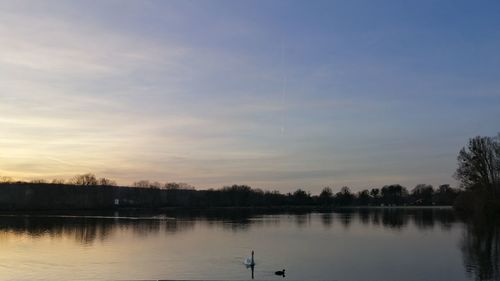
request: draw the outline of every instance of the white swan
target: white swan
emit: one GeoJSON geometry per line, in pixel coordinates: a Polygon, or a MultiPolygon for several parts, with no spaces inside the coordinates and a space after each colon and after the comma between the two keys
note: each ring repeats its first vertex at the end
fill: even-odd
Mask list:
{"type": "Polygon", "coordinates": [[[251,256],[252,257],[247,257],[244,262],[245,265],[248,266],[255,266],[254,255],[254,251],[252,251],[251,256]]]}

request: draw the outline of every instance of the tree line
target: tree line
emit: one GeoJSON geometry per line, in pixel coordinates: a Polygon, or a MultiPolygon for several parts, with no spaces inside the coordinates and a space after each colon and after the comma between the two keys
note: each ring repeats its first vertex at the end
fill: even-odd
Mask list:
{"type": "MultiPolygon", "coordinates": [[[[183,183],[160,183],[155,181],[141,180],[133,183],[132,187],[118,187],[116,181],[106,178],[99,178],[90,173],[78,175],[68,180],[56,179],[49,181],[38,179],[27,182],[15,181],[8,177],[0,177],[0,186],[12,185],[21,186],[26,189],[25,193],[18,194],[13,191],[7,194],[1,194],[4,190],[0,188],[0,199],[4,198],[6,203],[10,200],[23,200],[23,194],[32,194],[36,191],[34,187],[44,187],[43,190],[49,190],[53,195],[58,193],[53,189],[45,189],[50,186],[62,189],[77,186],[82,194],[92,191],[94,198],[98,198],[101,206],[108,206],[113,198],[122,197],[125,205],[158,207],[169,206],[181,207],[272,206],[417,206],[454,205],[457,209],[466,211],[481,212],[486,210],[500,212],[500,134],[495,137],[488,137],[478,136],[470,139],[468,145],[461,149],[457,157],[458,167],[454,176],[460,183],[460,188],[454,188],[449,185],[445,184],[435,188],[431,185],[425,184],[419,184],[410,189],[398,184],[387,185],[380,188],[365,189],[358,192],[352,192],[350,188],[346,186],[334,193],[332,187],[326,187],[317,195],[313,195],[303,189],[298,189],[293,192],[283,194],[278,191],[266,191],[259,189],[254,189],[246,185],[235,185],[223,187],[219,189],[197,190],[193,186],[183,183]],[[107,191],[106,196],[100,195],[101,191],[97,187],[107,191]],[[88,187],[87,191],[81,187],[88,187]]],[[[43,193],[37,193],[38,198],[43,198],[43,193]]],[[[71,193],[60,191],[65,196],[71,193]]],[[[58,200],[64,202],[63,197],[58,200]]]]}
{"type": "MultiPolygon", "coordinates": [[[[2,179],[2,185],[19,185],[31,187],[42,186],[46,187],[69,188],[73,186],[86,188],[90,191],[99,193],[99,187],[103,189],[111,187],[115,189],[140,190],[135,196],[150,194],[156,194],[147,197],[156,198],[163,198],[159,204],[153,204],[157,206],[190,207],[229,207],[237,206],[241,207],[258,206],[402,206],[406,205],[415,206],[452,205],[460,191],[447,185],[442,185],[437,188],[426,184],[419,184],[410,190],[398,184],[388,185],[381,188],[366,189],[355,193],[347,186],[342,187],[338,192],[334,193],[332,187],[325,187],[318,195],[313,195],[305,190],[299,188],[293,192],[285,193],[252,188],[246,185],[236,185],[226,186],[218,189],[198,190],[190,184],[170,182],[162,184],[158,182],[145,180],[134,182],[131,187],[118,187],[115,181],[105,178],[99,178],[89,173],[76,176],[67,181],[50,181],[37,180],[29,182],[24,182],[2,179]]],[[[139,198],[127,198],[125,202],[145,202],[139,198]]]]}

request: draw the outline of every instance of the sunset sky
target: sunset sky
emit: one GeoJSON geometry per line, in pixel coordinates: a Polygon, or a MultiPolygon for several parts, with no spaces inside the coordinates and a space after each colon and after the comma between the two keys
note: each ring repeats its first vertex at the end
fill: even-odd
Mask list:
{"type": "Polygon", "coordinates": [[[38,178],[69,178],[75,174],[91,172],[127,184],[140,180],[187,182],[199,188],[215,188],[235,183],[266,189],[289,191],[300,187],[316,193],[327,185],[337,188],[347,184],[354,190],[398,183],[410,188],[419,183],[456,185],[453,178],[458,150],[474,135],[496,135],[500,128],[500,1],[330,1],[0,1],[0,175],[27,180],[38,178]]]}

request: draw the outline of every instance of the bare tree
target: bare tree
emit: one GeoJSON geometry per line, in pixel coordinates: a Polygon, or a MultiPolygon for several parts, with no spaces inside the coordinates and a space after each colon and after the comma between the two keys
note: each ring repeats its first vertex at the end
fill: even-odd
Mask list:
{"type": "Polygon", "coordinates": [[[164,184],[163,188],[169,190],[175,190],[179,189],[186,190],[194,190],[195,188],[195,187],[186,183],[179,183],[173,182],[169,182],[164,184]]]}
{"type": "Polygon", "coordinates": [[[432,185],[424,184],[417,184],[413,190],[412,189],[411,196],[412,196],[414,201],[413,203],[419,205],[428,205],[432,204],[433,194],[434,196],[434,189],[432,185]]]}
{"type": "Polygon", "coordinates": [[[156,181],[153,182],[149,184],[149,188],[159,189],[163,186],[162,185],[160,182],[156,181]]]}
{"type": "Polygon", "coordinates": [[[345,186],[343,187],[342,187],[340,191],[335,194],[335,201],[340,205],[350,205],[352,202],[354,198],[354,194],[352,194],[349,187],[345,186]]]}
{"type": "Polygon", "coordinates": [[[44,179],[34,179],[30,181],[30,183],[35,184],[45,184],[48,182],[44,179]]]}
{"type": "Polygon", "coordinates": [[[357,195],[358,203],[360,205],[364,206],[369,205],[369,204],[371,200],[370,192],[369,191],[365,189],[366,190],[359,191],[357,195]]]}
{"type": "Polygon", "coordinates": [[[54,184],[65,184],[65,180],[64,179],[60,179],[56,178],[52,180],[51,183],[54,184]]]}
{"type": "Polygon", "coordinates": [[[134,188],[135,187],[143,188],[147,188],[151,185],[150,184],[149,180],[139,180],[141,181],[137,181],[133,183],[134,188]]]}
{"type": "Polygon", "coordinates": [[[457,158],[458,162],[458,167],[454,176],[462,183],[462,186],[469,189],[476,188],[485,189],[494,193],[499,189],[500,171],[500,146],[499,137],[494,138],[477,136],[469,140],[467,147],[462,148],[457,158]]]}
{"type": "Polygon", "coordinates": [[[0,183],[9,183],[13,182],[13,179],[11,177],[5,176],[0,176],[0,183]]]}
{"type": "Polygon", "coordinates": [[[98,184],[102,186],[115,186],[118,184],[115,181],[107,178],[101,178],[98,180],[98,184]]]}
{"type": "Polygon", "coordinates": [[[329,187],[324,187],[319,196],[319,201],[324,205],[328,205],[332,203],[333,199],[333,192],[331,188],[329,187]]]}
{"type": "Polygon", "coordinates": [[[98,184],[98,182],[94,174],[88,173],[86,174],[78,175],[74,177],[70,182],[76,185],[89,186],[94,186],[98,184]]]}

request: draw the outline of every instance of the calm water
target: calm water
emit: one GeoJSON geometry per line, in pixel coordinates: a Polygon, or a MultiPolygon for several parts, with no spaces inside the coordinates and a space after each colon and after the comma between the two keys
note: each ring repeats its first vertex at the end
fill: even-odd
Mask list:
{"type": "Polygon", "coordinates": [[[279,280],[284,278],[274,275],[274,271],[285,268],[287,280],[500,280],[500,230],[492,224],[468,223],[461,220],[449,209],[367,209],[329,213],[265,214],[230,212],[230,216],[222,214],[171,214],[151,216],[127,217],[124,213],[100,214],[103,216],[0,215],[0,280],[117,280],[172,279],[251,279],[253,273],[242,264],[254,249],[256,264],[254,271],[254,279],[279,280]]]}

